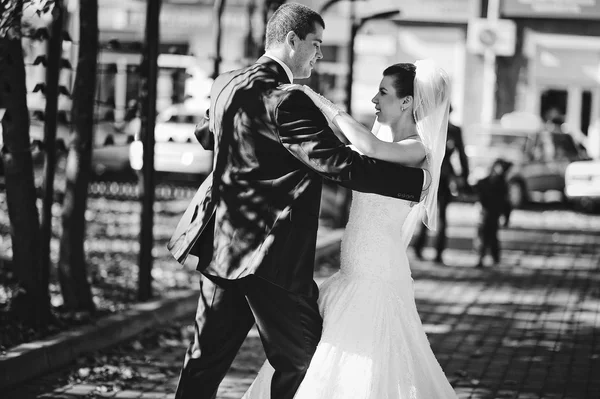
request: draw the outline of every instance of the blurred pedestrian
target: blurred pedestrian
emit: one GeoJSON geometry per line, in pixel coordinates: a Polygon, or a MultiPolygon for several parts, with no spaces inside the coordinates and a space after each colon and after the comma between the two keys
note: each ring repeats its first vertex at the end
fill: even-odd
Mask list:
{"type": "MultiPolygon", "coordinates": [[[[469,174],[469,169],[468,160],[465,151],[461,128],[449,122],[448,127],[446,146],[446,152],[442,162],[440,179],[438,193],[438,212],[439,220],[435,244],[436,254],[434,260],[436,263],[443,264],[442,254],[446,247],[447,239],[446,233],[447,223],[447,217],[446,213],[448,204],[451,202],[453,195],[451,186],[455,183],[459,190],[468,190],[467,178],[469,174]],[[455,151],[458,155],[461,167],[460,174],[455,170],[451,162],[451,158],[455,151]]],[[[415,239],[414,248],[415,254],[418,259],[423,260],[422,251],[426,243],[427,237],[427,229],[425,225],[422,225],[415,239]]],[[[452,111],[452,106],[450,106],[450,114],[452,111]]]]}
{"type": "Polygon", "coordinates": [[[510,215],[512,209],[508,196],[508,186],[506,176],[509,169],[512,164],[509,162],[498,158],[492,165],[490,173],[488,176],[482,179],[475,185],[474,189],[477,195],[480,208],[477,236],[474,240],[474,248],[479,254],[479,259],[476,267],[483,267],[484,259],[489,249],[495,265],[500,262],[500,246],[498,238],[498,232],[500,225],[500,217],[504,217],[503,226],[508,227],[510,215]]]}

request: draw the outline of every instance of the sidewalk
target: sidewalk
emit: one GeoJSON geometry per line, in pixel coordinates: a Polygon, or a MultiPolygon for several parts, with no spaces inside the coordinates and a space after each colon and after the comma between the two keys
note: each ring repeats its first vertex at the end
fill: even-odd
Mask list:
{"type": "MultiPolygon", "coordinates": [[[[452,245],[444,255],[448,266],[442,267],[411,259],[418,308],[433,349],[460,398],[600,398],[600,249],[599,238],[591,229],[594,222],[589,222],[589,235],[563,229],[557,242],[556,230],[567,225],[566,220],[562,226],[554,222],[556,231],[536,233],[533,229],[521,228],[523,235],[511,242],[521,243],[519,248],[504,251],[502,266],[494,268],[475,269],[476,256],[470,251],[452,245]],[[556,242],[571,244],[559,246],[556,242]]],[[[84,351],[77,355],[69,348],[75,363],[68,367],[4,390],[6,399],[49,398],[111,397],[120,398],[172,398],[185,348],[184,343],[174,340],[162,341],[162,345],[142,351],[135,343],[94,353],[95,360],[84,351]],[[110,370],[121,370],[100,381],[90,381],[82,371],[99,364],[110,370]],[[124,378],[122,370],[139,370],[132,378],[124,378]]],[[[258,335],[252,330],[218,394],[220,399],[239,398],[251,382],[264,359],[258,335]]],[[[457,212],[451,216],[451,243],[460,242],[456,233],[462,230],[466,238],[470,229],[468,217],[457,212]]],[[[320,237],[321,247],[336,253],[341,231],[320,237]]],[[[162,321],[168,321],[170,329],[188,330],[192,311],[187,311],[187,315],[172,322],[168,313],[162,321]]],[[[0,357],[0,374],[19,372],[16,366],[10,366],[0,357]]],[[[54,360],[47,357],[29,360],[21,369],[54,360]]],[[[90,344],[89,349],[99,349],[91,339],[81,335],[77,341],[90,344]]],[[[315,275],[319,282],[334,270],[324,269],[315,275]]],[[[424,254],[427,259],[434,255],[429,247],[424,254]]],[[[140,330],[127,336],[140,337],[140,330]]],[[[46,370],[56,370],[60,365],[56,364],[46,370]]],[[[190,304],[195,304],[195,295],[191,295],[190,304]]],[[[123,317],[123,325],[133,325],[123,317]]],[[[121,335],[112,345],[127,337],[121,335]]],[[[529,222],[525,214],[523,223],[539,223],[529,222]]],[[[102,337],[107,340],[111,337],[107,334],[102,337]]]]}
{"type": "MultiPolygon", "coordinates": [[[[93,324],[60,333],[42,340],[26,343],[13,348],[0,355],[0,389],[23,383],[35,377],[64,367],[79,357],[89,353],[107,348],[138,335],[143,331],[177,318],[194,313],[197,306],[198,294],[196,290],[182,290],[168,293],[162,299],[135,305],[126,311],[108,316],[98,320],[93,324]]],[[[338,252],[339,244],[343,230],[319,229],[315,262],[338,252]]]]}
{"type": "MultiPolygon", "coordinates": [[[[569,256],[531,255],[524,251],[506,253],[505,262],[498,268],[475,269],[467,266],[476,260],[470,252],[449,250],[450,266],[440,267],[427,262],[412,261],[418,307],[433,350],[460,398],[494,399],[499,398],[584,398],[595,399],[600,397],[600,282],[599,268],[600,254],[590,255],[573,254],[569,256]]],[[[44,398],[112,397],[117,398],[172,398],[185,345],[175,342],[141,353],[132,346],[105,351],[94,356],[114,368],[141,365],[140,379],[132,382],[110,380],[99,383],[69,381],[68,375],[78,375],[78,369],[90,366],[91,358],[80,358],[75,366],[32,381],[7,393],[6,399],[33,398],[42,393],[44,398]],[[112,391],[113,386],[122,386],[122,390],[112,391]]],[[[218,399],[240,398],[251,382],[263,361],[264,356],[257,333],[254,329],[248,337],[232,368],[220,388],[218,399]]],[[[177,328],[185,329],[190,320],[177,320],[177,328]]]]}
{"type": "MultiPolygon", "coordinates": [[[[547,205],[545,209],[540,204],[532,206],[532,209],[516,209],[511,212],[509,229],[543,232],[586,233],[596,235],[600,235],[600,214],[589,214],[581,213],[566,209],[562,209],[559,205],[547,205]]],[[[457,202],[452,202],[448,207],[448,226],[475,226],[478,219],[477,205],[471,203],[457,202]]]]}
{"type": "MultiPolygon", "coordinates": [[[[502,248],[506,250],[526,250],[530,253],[536,252],[541,255],[550,252],[563,254],[575,251],[579,253],[594,254],[600,246],[600,215],[582,214],[567,210],[550,210],[540,211],[516,209],[511,214],[509,226],[500,228],[499,235],[502,248]]],[[[465,203],[451,203],[448,208],[447,248],[469,250],[473,249],[473,239],[477,234],[478,211],[476,205],[465,203]]],[[[434,246],[434,241],[431,237],[429,244],[434,246]]],[[[430,232],[430,236],[436,235],[430,232]]]]}

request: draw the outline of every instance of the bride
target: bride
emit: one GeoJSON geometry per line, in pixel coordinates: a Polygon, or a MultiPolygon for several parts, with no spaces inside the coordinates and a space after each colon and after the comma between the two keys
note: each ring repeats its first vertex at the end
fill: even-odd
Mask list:
{"type": "MultiPolygon", "coordinates": [[[[354,192],[350,215],[341,246],[341,269],[320,286],[319,309],[324,320],[322,337],[295,399],[429,399],[457,398],[431,349],[416,308],[411,275],[406,249],[417,223],[421,221],[431,229],[435,229],[437,218],[436,200],[441,164],[445,151],[450,89],[448,75],[428,60],[411,63],[394,64],[386,69],[377,94],[372,100],[375,105],[377,120],[371,132],[333,104],[307,87],[295,85],[287,86],[287,90],[303,90],[359,151],[371,157],[410,166],[420,167],[429,172],[431,182],[423,200],[417,204],[373,194],[354,192]]],[[[270,383],[273,370],[267,360],[243,399],[270,399],[270,383]]]]}

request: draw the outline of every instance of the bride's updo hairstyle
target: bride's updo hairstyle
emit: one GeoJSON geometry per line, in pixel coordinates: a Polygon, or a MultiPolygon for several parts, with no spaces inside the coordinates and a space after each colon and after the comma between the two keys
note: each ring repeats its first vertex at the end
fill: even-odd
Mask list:
{"type": "Polygon", "coordinates": [[[386,68],[383,73],[383,76],[390,77],[393,79],[393,86],[396,92],[397,98],[402,98],[406,96],[414,96],[414,82],[416,74],[416,66],[411,63],[397,63],[386,68]]]}
{"type": "Polygon", "coordinates": [[[416,122],[426,116],[434,108],[445,103],[449,96],[449,79],[447,73],[428,62],[425,63],[421,62],[421,67],[412,63],[398,63],[390,66],[384,70],[383,75],[393,79],[393,86],[399,99],[408,96],[413,96],[413,116],[416,122]],[[418,79],[421,74],[421,96],[415,96],[415,81],[418,79]],[[427,98],[430,104],[422,104],[423,100],[421,97],[427,98]]]}

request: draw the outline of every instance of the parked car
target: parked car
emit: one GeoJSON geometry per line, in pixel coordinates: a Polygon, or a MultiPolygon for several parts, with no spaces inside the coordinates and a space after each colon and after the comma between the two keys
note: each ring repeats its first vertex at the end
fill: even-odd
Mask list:
{"type": "Polygon", "coordinates": [[[588,160],[570,163],[567,167],[565,174],[565,194],[569,201],[573,203],[579,208],[585,211],[593,211],[600,208],[600,160],[588,160]]]}
{"type": "MultiPolygon", "coordinates": [[[[92,168],[93,173],[98,176],[108,173],[131,173],[128,156],[128,144],[133,141],[133,134],[128,134],[125,126],[118,126],[109,120],[101,120],[96,122],[93,135],[92,168]]],[[[44,158],[44,118],[42,110],[30,110],[30,127],[29,132],[33,159],[36,166],[43,164],[44,158]]],[[[57,157],[60,158],[65,156],[72,139],[72,123],[70,119],[70,111],[64,110],[59,110],[57,116],[56,145],[57,157]]],[[[2,130],[0,125],[0,147],[3,143],[2,130]]],[[[4,170],[0,162],[0,173],[4,170]]]]}
{"type": "Polygon", "coordinates": [[[465,135],[467,143],[465,150],[468,157],[471,171],[468,181],[473,184],[488,173],[490,165],[495,159],[500,158],[509,161],[513,164],[508,175],[509,193],[510,201],[514,207],[522,207],[539,194],[555,193],[562,200],[566,199],[565,194],[565,170],[571,162],[585,160],[588,156],[578,148],[572,137],[568,134],[556,131],[549,131],[541,124],[528,124],[521,126],[497,122],[489,125],[475,125],[468,128],[465,135]]]}
{"type": "MultiPolygon", "coordinates": [[[[189,100],[188,101],[170,106],[158,115],[155,130],[155,142],[154,165],[155,171],[162,177],[178,179],[194,178],[208,175],[212,169],[213,159],[213,152],[205,150],[198,142],[194,134],[196,124],[200,123],[209,105],[209,101],[189,100]]],[[[143,167],[143,144],[139,132],[139,119],[137,122],[135,139],[130,147],[129,158],[131,167],[136,171],[141,171],[143,167]]]]}
{"type": "MultiPolygon", "coordinates": [[[[105,146],[120,145],[125,145],[132,141],[133,137],[127,134],[123,129],[119,127],[111,120],[97,120],[95,123],[93,137],[93,148],[100,148],[105,146]]],[[[57,124],[56,143],[57,151],[62,152],[66,151],[72,139],[71,133],[72,129],[72,123],[70,115],[70,111],[60,110],[57,116],[57,124]]],[[[39,110],[32,110],[30,120],[30,137],[33,143],[42,146],[44,139],[44,120],[43,113],[39,110]]]]}

